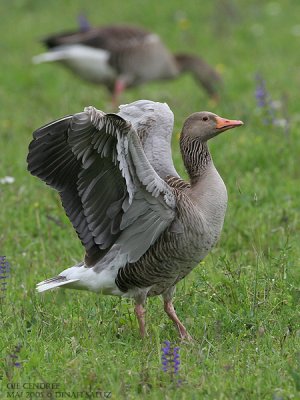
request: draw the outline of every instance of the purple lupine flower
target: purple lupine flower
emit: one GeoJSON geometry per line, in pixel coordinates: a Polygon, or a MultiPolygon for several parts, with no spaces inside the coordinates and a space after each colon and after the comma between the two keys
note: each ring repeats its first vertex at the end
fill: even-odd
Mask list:
{"type": "Polygon", "coordinates": [[[268,94],[266,88],[265,80],[263,79],[261,75],[257,74],[256,75],[256,80],[257,84],[256,85],[255,96],[257,101],[257,105],[259,108],[263,108],[267,106],[268,102],[268,94]]]}
{"type": "Polygon", "coordinates": [[[15,346],[14,347],[10,355],[9,353],[5,358],[5,363],[4,370],[9,381],[10,379],[10,382],[13,378],[17,367],[18,369],[22,367],[22,362],[20,362],[19,358],[19,354],[22,348],[22,344],[19,344],[15,346]]]}
{"type": "Polygon", "coordinates": [[[174,347],[173,353],[174,355],[174,373],[177,374],[178,374],[180,365],[180,357],[179,352],[180,348],[178,347],[174,347]]]}
{"type": "Polygon", "coordinates": [[[272,106],[272,102],[269,94],[267,90],[265,81],[261,75],[260,74],[256,74],[256,87],[255,94],[257,105],[258,107],[263,109],[264,111],[264,117],[263,122],[266,126],[272,124],[274,117],[274,110],[272,106]]]}
{"type": "Polygon", "coordinates": [[[6,280],[9,276],[10,268],[10,264],[6,260],[6,256],[0,256],[0,299],[2,299],[2,301],[5,297],[6,286],[7,284],[6,280]]]}
{"type": "Polygon", "coordinates": [[[279,126],[283,128],[286,136],[288,136],[289,126],[288,119],[286,116],[287,112],[286,107],[286,101],[281,101],[273,100],[267,90],[265,81],[260,74],[256,74],[256,87],[255,94],[257,105],[258,107],[263,109],[263,124],[268,125],[279,126]]]}
{"type": "Polygon", "coordinates": [[[9,356],[9,357],[11,361],[11,365],[18,368],[21,367],[21,363],[18,360],[18,354],[20,353],[22,346],[23,345],[19,344],[15,346],[14,350],[9,356]]]}
{"type": "Polygon", "coordinates": [[[165,347],[162,347],[162,367],[164,372],[166,372],[168,371],[169,363],[169,358],[171,345],[169,341],[164,341],[165,347]]]}
{"type": "Polygon", "coordinates": [[[162,348],[162,367],[163,371],[170,374],[172,380],[174,379],[174,375],[177,375],[179,371],[180,363],[179,347],[175,347],[168,341],[164,341],[164,345],[162,348]]]}
{"type": "Polygon", "coordinates": [[[80,31],[82,32],[86,32],[90,30],[91,28],[91,26],[88,20],[84,14],[79,14],[77,18],[79,26],[80,31]]]}

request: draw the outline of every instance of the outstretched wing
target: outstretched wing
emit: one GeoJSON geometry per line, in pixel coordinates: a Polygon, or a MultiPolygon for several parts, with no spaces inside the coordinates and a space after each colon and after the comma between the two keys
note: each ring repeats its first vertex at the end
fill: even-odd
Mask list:
{"type": "Polygon", "coordinates": [[[159,176],[165,180],[166,176],[170,175],[179,177],[173,163],[171,150],[172,148],[171,142],[174,122],[174,116],[168,105],[165,103],[154,102],[146,100],[139,100],[129,104],[120,106],[119,116],[131,122],[140,139],[147,158],[159,176]]]}
{"type": "Polygon", "coordinates": [[[123,237],[121,253],[126,255],[126,260],[131,261],[139,258],[175,218],[176,201],[172,190],[157,174],[146,157],[137,134],[130,122],[115,114],[106,114],[92,107],[87,107],[84,112],[69,116],[47,125],[34,132],[34,139],[29,146],[28,163],[28,170],[59,191],[64,208],[86,250],[87,255],[86,260],[89,265],[93,265],[107,253],[122,233],[123,237]]]}

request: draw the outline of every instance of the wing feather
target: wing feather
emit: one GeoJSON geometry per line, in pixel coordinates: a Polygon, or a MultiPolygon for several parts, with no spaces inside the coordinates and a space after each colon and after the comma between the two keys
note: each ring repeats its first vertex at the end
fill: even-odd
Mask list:
{"type": "MultiPolygon", "coordinates": [[[[80,239],[86,250],[88,258],[93,259],[92,264],[102,259],[108,252],[117,250],[118,256],[125,262],[134,262],[143,255],[165,229],[171,224],[175,217],[176,199],[173,190],[157,173],[146,156],[139,135],[129,121],[116,114],[107,114],[92,107],[88,107],[82,112],[59,120],[45,126],[34,132],[34,139],[29,147],[28,164],[29,171],[43,180],[59,192],[64,208],[80,239]]],[[[157,112],[154,107],[152,118],[157,112]]]]}

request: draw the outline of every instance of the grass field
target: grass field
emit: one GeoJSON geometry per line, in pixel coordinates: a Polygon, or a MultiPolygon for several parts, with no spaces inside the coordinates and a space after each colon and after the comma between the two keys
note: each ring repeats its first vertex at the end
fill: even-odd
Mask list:
{"type": "Polygon", "coordinates": [[[0,179],[9,175],[16,179],[13,184],[0,184],[0,255],[5,255],[11,267],[1,311],[0,327],[1,381],[0,398],[67,398],[67,394],[84,392],[80,398],[88,398],[86,392],[103,391],[102,395],[117,399],[300,399],[300,317],[299,312],[300,282],[300,105],[299,88],[300,2],[253,0],[159,1],[155,0],[97,1],[12,0],[0,3],[1,20],[0,97],[0,179]],[[83,10],[94,25],[118,22],[139,24],[160,34],[171,49],[199,53],[221,72],[224,80],[222,100],[214,105],[188,75],[175,81],[151,83],[123,93],[122,102],[127,103],[142,98],[167,102],[175,114],[173,155],[178,171],[185,176],[176,137],[183,121],[191,112],[209,110],[228,118],[244,120],[244,127],[220,136],[210,146],[214,161],[228,188],[229,205],[221,241],[211,253],[177,288],[175,304],[179,316],[195,339],[190,345],[180,343],[173,325],[164,314],[161,298],[150,298],[147,309],[148,338],[140,340],[132,303],[127,300],[74,291],[55,291],[37,295],[34,284],[53,275],[82,259],[82,247],[61,207],[58,195],[26,171],[27,150],[33,130],[57,117],[80,111],[87,105],[111,111],[108,96],[104,88],[92,86],[78,79],[61,67],[53,65],[31,65],[31,57],[43,51],[38,39],[49,33],[75,27],[77,14],[83,10]],[[180,347],[180,370],[177,376],[162,372],[161,349],[165,340],[180,347]],[[264,78],[271,103],[265,107],[258,107],[255,96],[258,73],[264,78]],[[52,390],[30,389],[34,383],[53,383],[52,390]]]}

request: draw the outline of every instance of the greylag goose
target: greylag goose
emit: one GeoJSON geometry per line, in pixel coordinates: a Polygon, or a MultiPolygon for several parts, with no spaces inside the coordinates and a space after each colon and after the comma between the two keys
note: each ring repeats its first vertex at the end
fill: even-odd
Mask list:
{"type": "Polygon", "coordinates": [[[180,139],[180,147],[185,167],[190,178],[189,182],[182,180],[173,165],[170,145],[173,126],[173,114],[168,105],[145,100],[141,100],[121,107],[117,114],[107,114],[91,106],[78,113],[50,123],[35,131],[29,147],[28,170],[59,192],[63,206],[85,249],[85,260],[63,271],[59,275],[39,283],[37,287],[39,292],[58,287],[89,290],[106,294],[133,298],[141,335],[145,336],[144,306],[148,296],[162,295],[166,312],[176,325],[181,338],[191,338],[176,315],[172,302],[172,297],[176,283],[185,277],[207,254],[217,241],[221,232],[227,204],[227,191],[222,179],[214,165],[206,142],[220,133],[243,124],[240,120],[225,119],[209,112],[197,112],[189,116],[184,123],[180,139]]]}
{"type": "Polygon", "coordinates": [[[211,96],[217,99],[220,80],[219,74],[200,57],[188,54],[171,54],[157,35],[140,28],[132,26],[106,26],[108,27],[93,28],[76,31],[61,33],[47,37],[43,41],[50,51],[36,56],[32,59],[34,63],[58,61],[63,64],[85,80],[105,85],[112,93],[115,101],[122,91],[126,88],[142,84],[148,81],[163,79],[172,79],[185,72],[189,72],[193,74],[196,80],[206,91],[211,96]]]}

